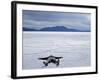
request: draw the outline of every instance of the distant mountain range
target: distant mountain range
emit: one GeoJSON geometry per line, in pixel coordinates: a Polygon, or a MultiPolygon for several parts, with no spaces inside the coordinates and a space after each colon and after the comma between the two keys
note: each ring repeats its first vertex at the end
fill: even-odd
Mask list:
{"type": "Polygon", "coordinates": [[[33,28],[29,28],[23,27],[23,31],[50,31],[63,32],[91,32],[88,30],[83,30],[71,29],[64,26],[57,26],[53,27],[46,27],[39,30],[33,28]]]}
{"type": "Polygon", "coordinates": [[[23,27],[23,31],[38,31],[36,29],[30,28],[23,27]]]}

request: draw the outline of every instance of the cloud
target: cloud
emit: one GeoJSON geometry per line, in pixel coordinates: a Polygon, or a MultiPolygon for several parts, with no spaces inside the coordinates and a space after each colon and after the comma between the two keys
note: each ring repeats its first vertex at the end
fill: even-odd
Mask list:
{"type": "Polygon", "coordinates": [[[40,29],[46,27],[61,26],[69,27],[70,28],[84,30],[82,29],[86,30],[89,30],[90,28],[91,18],[91,14],[87,13],[78,13],[64,12],[59,12],[45,11],[35,11],[27,10],[23,10],[23,27],[30,27],[36,29],[40,29]]]}

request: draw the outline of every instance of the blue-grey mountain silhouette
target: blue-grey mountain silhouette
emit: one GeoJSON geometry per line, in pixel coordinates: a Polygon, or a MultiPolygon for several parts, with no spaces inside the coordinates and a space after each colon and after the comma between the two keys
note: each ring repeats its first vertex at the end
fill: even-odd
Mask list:
{"type": "Polygon", "coordinates": [[[77,31],[79,30],[67,28],[63,26],[56,26],[54,27],[49,27],[43,28],[39,31],[77,31]]]}
{"type": "Polygon", "coordinates": [[[91,32],[88,30],[83,30],[73,29],[63,26],[55,26],[53,27],[47,27],[40,29],[28,28],[23,27],[23,31],[55,31],[58,32],[56,31],[61,32],[59,31],[64,32],[91,32]]]}
{"type": "Polygon", "coordinates": [[[38,31],[36,29],[30,28],[23,27],[23,31],[38,31]]]}

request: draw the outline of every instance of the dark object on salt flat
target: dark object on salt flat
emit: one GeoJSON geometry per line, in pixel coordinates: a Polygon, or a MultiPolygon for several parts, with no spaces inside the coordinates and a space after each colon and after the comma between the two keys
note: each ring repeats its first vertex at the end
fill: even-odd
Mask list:
{"type": "Polygon", "coordinates": [[[50,55],[50,56],[42,58],[39,58],[39,60],[43,60],[43,64],[46,66],[44,67],[48,66],[49,63],[53,63],[57,66],[59,66],[60,60],[60,59],[64,57],[57,57],[50,55]]]}

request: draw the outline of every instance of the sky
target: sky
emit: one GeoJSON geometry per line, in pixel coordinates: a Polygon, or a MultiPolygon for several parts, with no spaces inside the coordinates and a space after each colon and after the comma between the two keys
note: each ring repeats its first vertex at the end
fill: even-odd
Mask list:
{"type": "Polygon", "coordinates": [[[91,14],[89,13],[82,13],[68,12],[62,12],[48,11],[41,11],[27,10],[23,10],[22,17],[22,21],[23,21],[22,23],[23,27],[30,28],[39,29],[37,30],[47,27],[51,27],[60,26],[64,26],[68,28],[82,30],[90,30],[91,22],[91,14]]]}

